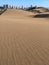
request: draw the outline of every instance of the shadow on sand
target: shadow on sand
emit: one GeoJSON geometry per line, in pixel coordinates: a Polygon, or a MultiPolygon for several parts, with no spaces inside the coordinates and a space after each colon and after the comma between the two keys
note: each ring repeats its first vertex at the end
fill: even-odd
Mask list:
{"type": "Polygon", "coordinates": [[[49,18],[49,14],[36,14],[38,15],[34,15],[33,18],[49,18]]]}

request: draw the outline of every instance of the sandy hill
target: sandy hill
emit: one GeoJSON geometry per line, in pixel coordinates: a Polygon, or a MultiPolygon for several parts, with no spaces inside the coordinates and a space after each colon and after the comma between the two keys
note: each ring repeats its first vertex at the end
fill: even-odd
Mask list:
{"type": "Polygon", "coordinates": [[[9,9],[7,11],[3,13],[0,17],[0,65],[49,65],[49,19],[47,18],[34,18],[28,16],[33,15],[33,13],[24,11],[23,10],[9,9]]]}
{"type": "Polygon", "coordinates": [[[1,15],[8,16],[14,16],[12,17],[16,16],[14,17],[18,16],[16,17],[20,16],[22,17],[25,16],[32,15],[31,11],[30,13],[22,10],[12,9],[6,9],[8,10],[1,15]]]}
{"type": "Polygon", "coordinates": [[[39,10],[41,12],[47,12],[48,10],[48,9],[43,7],[39,7],[36,9],[34,10],[39,10]]]}
{"type": "Polygon", "coordinates": [[[33,7],[31,8],[32,7],[28,8],[28,11],[37,12],[38,13],[39,12],[43,13],[44,12],[49,12],[49,10],[47,8],[41,7],[33,7]]]}

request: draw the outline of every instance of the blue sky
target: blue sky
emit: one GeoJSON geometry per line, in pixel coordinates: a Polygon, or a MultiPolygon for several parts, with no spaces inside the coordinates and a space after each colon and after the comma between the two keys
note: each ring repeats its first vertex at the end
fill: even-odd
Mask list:
{"type": "Polygon", "coordinates": [[[0,0],[0,5],[7,4],[15,6],[19,6],[18,7],[23,5],[25,7],[32,5],[35,6],[35,5],[40,6],[49,7],[49,0],[0,0]]]}

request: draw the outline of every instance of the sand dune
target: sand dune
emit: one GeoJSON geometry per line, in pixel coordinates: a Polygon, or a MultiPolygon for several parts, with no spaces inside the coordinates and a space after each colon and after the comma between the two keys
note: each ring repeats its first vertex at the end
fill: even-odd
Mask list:
{"type": "Polygon", "coordinates": [[[8,16],[12,16],[16,17],[14,16],[19,17],[20,16],[21,17],[25,16],[32,15],[31,11],[30,13],[22,10],[10,9],[9,9],[4,13],[1,15],[8,16]]]}
{"type": "Polygon", "coordinates": [[[0,65],[49,65],[49,19],[45,18],[34,18],[28,16],[33,15],[33,13],[20,10],[10,9],[7,10],[7,11],[0,16],[0,65]]]}
{"type": "Polygon", "coordinates": [[[43,7],[39,8],[41,7],[38,8],[34,10],[40,10],[38,11],[45,13],[43,12],[48,12],[48,9],[46,8],[41,8],[43,7]]]}

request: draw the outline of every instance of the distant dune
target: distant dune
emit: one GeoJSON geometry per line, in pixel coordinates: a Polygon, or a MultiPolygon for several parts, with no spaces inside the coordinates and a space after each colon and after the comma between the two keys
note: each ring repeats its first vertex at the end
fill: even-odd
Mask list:
{"type": "Polygon", "coordinates": [[[39,7],[36,9],[34,10],[39,10],[41,12],[48,12],[48,9],[43,7],[39,7]]]}
{"type": "Polygon", "coordinates": [[[42,7],[38,7],[34,6],[36,7],[30,7],[25,10],[30,11],[34,13],[43,13],[46,12],[44,13],[49,12],[49,9],[47,8],[42,7]]]}
{"type": "Polygon", "coordinates": [[[21,10],[12,9],[8,9],[7,11],[3,13],[0,17],[0,65],[49,65],[49,18],[35,18],[29,16],[32,16],[36,15],[38,14],[34,14],[34,13],[21,10]]]}

